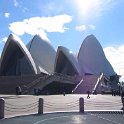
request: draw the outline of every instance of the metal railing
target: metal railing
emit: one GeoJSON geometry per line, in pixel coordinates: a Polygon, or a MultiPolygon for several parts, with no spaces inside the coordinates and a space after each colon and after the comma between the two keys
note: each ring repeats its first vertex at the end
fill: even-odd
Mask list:
{"type": "Polygon", "coordinates": [[[102,72],[101,74],[98,78],[96,83],[92,91],[93,95],[99,85],[101,80],[102,80],[102,79],[104,75],[102,72]]]}
{"type": "Polygon", "coordinates": [[[52,73],[54,74],[42,76],[36,79],[27,85],[23,86],[26,88],[23,88],[22,94],[26,94],[27,93],[31,91],[29,90],[32,90],[35,86],[40,85],[42,84],[41,89],[52,81],[60,80],[65,82],[72,83],[70,84],[75,83],[77,82],[76,78],[78,77],[74,76],[70,76],[58,73],[52,73]]]}

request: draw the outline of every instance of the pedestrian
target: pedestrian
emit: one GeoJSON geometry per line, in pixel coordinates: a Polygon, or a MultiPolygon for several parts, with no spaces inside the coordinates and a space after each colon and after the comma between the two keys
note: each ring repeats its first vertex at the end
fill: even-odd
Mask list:
{"type": "Polygon", "coordinates": [[[38,89],[34,88],[34,95],[37,95],[37,90],[38,89]]]}
{"type": "Polygon", "coordinates": [[[16,89],[16,95],[21,95],[22,94],[22,90],[20,86],[17,86],[16,89]]]}
{"type": "Polygon", "coordinates": [[[38,87],[37,95],[41,95],[41,91],[38,87]]]}
{"type": "Polygon", "coordinates": [[[18,95],[22,95],[22,90],[20,86],[18,86],[18,95]]]}
{"type": "Polygon", "coordinates": [[[113,93],[114,91],[114,96],[116,96],[116,91],[114,89],[113,93]]]}
{"type": "Polygon", "coordinates": [[[63,96],[65,96],[65,92],[63,92],[63,96]]]}
{"type": "Polygon", "coordinates": [[[89,94],[90,96],[90,91],[88,89],[87,94],[87,98],[88,100],[90,98],[89,94]]]}

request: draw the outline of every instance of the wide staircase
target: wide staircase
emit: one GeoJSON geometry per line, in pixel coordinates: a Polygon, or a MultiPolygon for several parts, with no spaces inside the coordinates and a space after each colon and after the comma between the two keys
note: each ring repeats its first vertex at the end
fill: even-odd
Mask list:
{"type": "Polygon", "coordinates": [[[79,94],[77,93],[82,94],[80,93],[85,94],[86,94],[88,90],[92,93],[92,91],[93,91],[96,84],[98,80],[99,76],[93,75],[85,75],[85,77],[84,75],[82,79],[72,92],[75,93],[79,94]]]}
{"type": "Polygon", "coordinates": [[[74,84],[78,83],[75,77],[71,76],[64,75],[62,74],[55,73],[51,75],[42,76],[30,83],[26,86],[25,87],[24,89],[23,87],[24,91],[23,89],[23,94],[34,94],[34,89],[40,89],[41,90],[46,86],[53,82],[58,82],[70,84],[74,84]]]}
{"type": "Polygon", "coordinates": [[[41,82],[50,76],[46,75],[41,75],[41,76],[31,82],[26,85],[21,86],[22,90],[22,94],[30,94],[30,92],[35,86],[36,85],[40,82],[41,82]]]}

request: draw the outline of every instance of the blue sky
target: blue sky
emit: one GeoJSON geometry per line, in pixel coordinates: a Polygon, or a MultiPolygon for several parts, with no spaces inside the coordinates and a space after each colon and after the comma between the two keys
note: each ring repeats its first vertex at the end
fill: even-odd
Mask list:
{"type": "Polygon", "coordinates": [[[0,53],[1,53],[6,41],[6,40],[10,33],[13,33],[19,36],[24,43],[26,44],[32,39],[35,34],[40,34],[43,38],[48,40],[52,44],[55,49],[61,45],[66,47],[73,51],[73,53],[77,54],[82,42],[86,36],[90,34],[94,34],[101,44],[104,49],[106,56],[112,65],[115,71],[119,74],[124,75],[124,18],[123,14],[124,10],[124,0],[30,0],[1,0],[0,9],[0,22],[1,20],[0,26],[1,30],[0,31],[0,53]]]}

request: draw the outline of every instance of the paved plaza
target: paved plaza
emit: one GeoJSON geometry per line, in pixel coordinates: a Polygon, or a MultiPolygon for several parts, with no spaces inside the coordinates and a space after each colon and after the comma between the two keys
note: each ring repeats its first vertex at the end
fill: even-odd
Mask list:
{"type": "Polygon", "coordinates": [[[69,124],[94,124],[98,123],[105,124],[123,124],[124,122],[123,114],[121,108],[122,110],[122,105],[120,96],[102,95],[90,95],[90,99],[87,99],[87,95],[79,95],[71,94],[69,95],[58,95],[38,96],[23,96],[7,95],[1,95],[0,97],[5,99],[5,119],[0,120],[0,124],[42,124],[56,124],[60,123],[69,124]],[[44,103],[43,107],[44,111],[44,114],[40,115],[36,114],[38,113],[38,102],[39,98],[43,98],[44,99],[44,103]],[[83,113],[79,113],[79,100],[80,96],[84,98],[84,106],[85,112],[83,113]]]}
{"type": "Polygon", "coordinates": [[[123,124],[124,122],[124,115],[122,114],[96,114],[86,113],[82,114],[78,113],[56,113],[54,114],[46,114],[38,116],[39,115],[34,115],[26,116],[16,117],[9,119],[2,120],[1,119],[0,124],[123,124]]]}

